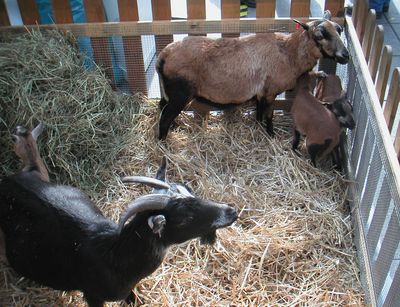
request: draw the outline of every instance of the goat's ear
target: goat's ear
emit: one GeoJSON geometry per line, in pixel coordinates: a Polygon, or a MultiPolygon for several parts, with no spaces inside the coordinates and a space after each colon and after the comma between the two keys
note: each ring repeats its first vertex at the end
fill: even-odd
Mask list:
{"type": "Polygon", "coordinates": [[[301,26],[302,26],[303,29],[307,31],[308,31],[310,27],[309,26],[309,25],[298,20],[294,19],[292,19],[293,21],[301,26]]]}
{"type": "Polygon", "coordinates": [[[153,216],[150,216],[148,219],[148,224],[151,229],[153,232],[154,233],[159,235],[160,238],[161,236],[161,234],[166,224],[166,219],[164,215],[157,215],[153,216]]]}
{"type": "Polygon", "coordinates": [[[332,15],[330,11],[328,10],[327,9],[324,13],[323,18],[327,20],[331,20],[332,15]]]}

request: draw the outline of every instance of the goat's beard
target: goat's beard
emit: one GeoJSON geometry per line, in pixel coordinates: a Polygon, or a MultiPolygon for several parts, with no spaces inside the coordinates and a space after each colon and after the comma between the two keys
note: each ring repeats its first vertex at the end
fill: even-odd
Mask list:
{"type": "Polygon", "coordinates": [[[206,234],[201,237],[200,238],[200,243],[202,244],[206,244],[211,245],[215,243],[216,241],[217,236],[216,235],[216,231],[214,230],[206,234]]]}

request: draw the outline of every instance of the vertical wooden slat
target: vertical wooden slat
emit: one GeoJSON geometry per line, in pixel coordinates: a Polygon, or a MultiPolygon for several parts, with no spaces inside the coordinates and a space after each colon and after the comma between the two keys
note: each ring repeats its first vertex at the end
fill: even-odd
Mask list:
{"type": "Polygon", "coordinates": [[[291,1],[290,16],[293,17],[309,17],[310,15],[310,0],[293,0],[291,1]]]}
{"type": "Polygon", "coordinates": [[[366,21],[366,28],[364,34],[364,38],[362,44],[362,49],[365,57],[368,63],[370,52],[372,44],[373,37],[376,25],[376,15],[375,10],[370,10],[366,21]]]}
{"type": "MultiPolygon", "coordinates": [[[[147,96],[147,89],[146,74],[144,65],[142,45],[141,38],[140,36],[131,36],[127,37],[123,37],[124,53],[127,72],[127,76],[130,89],[132,93],[140,92],[147,96]]],[[[136,0],[119,0],[118,3],[120,21],[139,21],[138,9],[136,0]]]]}
{"type": "Polygon", "coordinates": [[[395,137],[394,144],[395,152],[396,152],[399,163],[400,163],[400,125],[398,125],[397,131],[395,137]]]}
{"type": "Polygon", "coordinates": [[[18,3],[20,11],[21,16],[24,24],[26,25],[39,24],[40,22],[40,18],[37,6],[35,0],[18,0],[18,3]]]}
{"type": "MultiPolygon", "coordinates": [[[[170,0],[152,0],[152,8],[153,20],[171,20],[171,9],[170,0]]],[[[159,35],[155,37],[156,46],[156,50],[157,56],[161,50],[167,45],[172,42],[173,42],[173,35],[159,35]]]]}
{"type": "Polygon", "coordinates": [[[388,79],[392,61],[392,47],[388,45],[386,45],[383,50],[381,59],[380,61],[378,74],[376,80],[376,89],[381,105],[382,105],[384,100],[388,79]]]}
{"type": "MultiPolygon", "coordinates": [[[[238,18],[240,18],[240,0],[221,0],[221,19],[238,18]]],[[[229,33],[225,34],[222,34],[222,37],[237,37],[241,34],[237,33],[229,33]]]]}
{"type": "Polygon", "coordinates": [[[373,39],[371,53],[370,58],[368,62],[368,67],[373,81],[375,82],[376,74],[377,74],[377,70],[383,46],[384,38],[384,29],[382,25],[378,25],[375,30],[374,38],[373,39]]]}
{"type": "Polygon", "coordinates": [[[10,23],[6,8],[4,1],[5,0],[0,0],[0,26],[6,26],[10,25],[10,23]]]}
{"type": "MultiPolygon", "coordinates": [[[[114,86],[115,84],[113,73],[111,55],[109,47],[109,43],[108,38],[100,37],[91,37],[91,44],[93,49],[94,57],[96,63],[104,68],[107,76],[111,81],[114,86]]],[[[104,13],[103,5],[101,0],[84,0],[84,4],[87,22],[105,22],[106,20],[104,13]]]]}
{"type": "Polygon", "coordinates": [[[356,30],[360,43],[362,43],[365,29],[366,25],[365,23],[368,13],[368,5],[367,0],[357,0],[358,5],[357,13],[356,26],[356,30]]]}
{"type": "MultiPolygon", "coordinates": [[[[190,19],[206,19],[206,13],[205,0],[187,0],[187,18],[190,19]]],[[[191,34],[190,35],[204,36],[207,34],[191,34]]]]}
{"type": "Polygon", "coordinates": [[[332,14],[333,17],[340,17],[344,16],[344,0],[325,0],[325,10],[329,10],[332,14]]]}
{"type": "Polygon", "coordinates": [[[187,15],[188,19],[206,19],[206,11],[205,0],[187,0],[187,15]]]}
{"type": "Polygon", "coordinates": [[[256,17],[259,18],[269,18],[267,17],[274,18],[275,16],[276,4],[276,0],[258,0],[256,3],[256,17]]]}
{"type": "Polygon", "coordinates": [[[52,5],[53,15],[56,23],[60,24],[73,23],[73,21],[71,9],[70,5],[69,0],[52,0],[52,5]]]}
{"type": "Polygon", "coordinates": [[[392,75],[392,79],[390,87],[386,104],[384,110],[384,117],[388,126],[389,131],[391,131],[393,127],[394,120],[396,116],[399,102],[400,102],[400,68],[396,68],[393,73],[392,75]]]}

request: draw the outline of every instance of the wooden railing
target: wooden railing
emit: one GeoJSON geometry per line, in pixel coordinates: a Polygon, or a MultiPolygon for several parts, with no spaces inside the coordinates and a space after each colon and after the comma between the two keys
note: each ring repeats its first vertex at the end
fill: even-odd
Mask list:
{"type": "Polygon", "coordinates": [[[400,68],[395,68],[392,73],[391,83],[388,90],[388,80],[390,75],[392,59],[392,47],[388,45],[384,45],[384,26],[376,24],[376,14],[374,10],[368,10],[368,0],[356,0],[354,7],[352,20],[356,30],[368,67],[370,73],[376,89],[382,109],[390,134],[394,135],[394,145],[397,156],[400,162],[400,124],[395,133],[394,128],[394,124],[397,113],[400,100],[400,68]]]}

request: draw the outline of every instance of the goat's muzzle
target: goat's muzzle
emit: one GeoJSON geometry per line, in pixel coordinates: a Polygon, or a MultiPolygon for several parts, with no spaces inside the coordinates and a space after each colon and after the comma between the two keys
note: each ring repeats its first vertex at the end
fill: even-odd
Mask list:
{"type": "Polygon", "coordinates": [[[336,61],[341,64],[347,64],[350,58],[349,53],[347,49],[343,49],[342,51],[335,54],[335,61],[336,61]]]}

